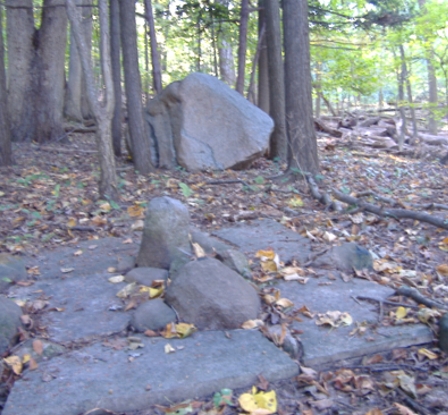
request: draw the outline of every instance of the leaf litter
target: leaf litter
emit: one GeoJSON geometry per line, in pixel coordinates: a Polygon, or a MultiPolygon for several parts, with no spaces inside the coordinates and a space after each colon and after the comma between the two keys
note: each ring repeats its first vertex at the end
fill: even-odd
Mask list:
{"type": "MultiPolygon", "coordinates": [[[[375,272],[355,272],[353,277],[370,279],[395,288],[404,284],[418,289],[421,294],[442,304],[448,304],[448,231],[423,222],[377,216],[366,212],[331,212],[312,198],[307,184],[300,181],[293,183],[268,178],[281,174],[282,165],[262,159],[257,160],[250,169],[243,171],[189,173],[182,170],[162,171],[139,177],[124,156],[118,161],[120,201],[100,200],[97,195],[98,170],[96,156],[88,151],[96,150],[93,135],[72,134],[70,147],[73,157],[58,151],[58,145],[39,146],[23,143],[15,147],[16,164],[3,172],[0,178],[0,250],[16,255],[37,254],[43,249],[73,245],[75,257],[83,254],[76,246],[82,240],[92,240],[90,249],[96,249],[95,239],[112,236],[128,240],[140,240],[146,206],[150,198],[161,195],[170,195],[188,204],[192,223],[209,232],[236,221],[264,218],[274,219],[310,240],[313,251],[318,252],[345,241],[353,241],[370,250],[375,258],[375,272]],[[42,157],[42,151],[51,151],[51,157],[42,157]]],[[[448,402],[437,397],[437,391],[448,389],[448,359],[438,348],[429,346],[422,348],[396,349],[356,361],[340,362],[319,372],[304,367],[296,379],[271,383],[280,415],[292,414],[347,413],[364,415],[434,413],[448,411],[448,402]]],[[[319,140],[322,180],[318,183],[321,190],[341,189],[343,193],[365,198],[372,203],[392,198],[403,206],[418,205],[425,206],[446,204],[448,193],[446,168],[436,162],[414,159],[366,148],[360,153],[340,141],[328,147],[324,138],[319,140]],[[364,197],[367,188],[371,193],[364,197]]],[[[319,318],[303,304],[292,304],[278,292],[268,290],[268,283],[278,278],[303,284],[317,276],[312,268],[284,263],[269,246],[254,265],[253,280],[262,287],[268,317],[286,326],[292,318],[319,318]]],[[[222,390],[219,396],[200,403],[193,401],[177,406],[153,408],[148,413],[188,413],[213,415],[272,410],[274,406],[263,407],[265,398],[256,400],[254,396],[267,391],[222,390]],[[238,403],[239,396],[249,394],[247,410],[238,403]]],[[[407,319],[422,321],[434,328],[441,312],[425,307],[415,310],[413,300],[397,295],[398,306],[388,308],[384,319],[392,324],[406,324],[407,319]]],[[[21,302],[30,318],[27,331],[45,334],[45,329],[33,323],[34,316],[46,311],[46,303],[44,299],[31,303],[21,302]]],[[[33,365],[31,360],[25,362],[12,354],[4,359],[2,381],[8,382],[21,371],[20,365],[33,365]]],[[[139,294],[151,297],[151,291],[133,286],[122,293],[132,309],[139,294]]],[[[194,329],[170,327],[167,333],[179,338],[194,329]]],[[[248,322],[245,328],[262,328],[264,320],[248,322]]],[[[108,344],[112,347],[121,348],[137,342],[127,344],[111,339],[108,344]]],[[[31,335],[22,329],[19,337],[25,339],[31,335]]],[[[41,351],[38,341],[32,345],[37,354],[41,351]]],[[[203,256],[199,245],[195,250],[196,257],[203,256]]],[[[70,276],[70,266],[60,270],[70,276]]],[[[159,334],[149,331],[144,334],[151,337],[159,334]]],[[[111,283],[119,283],[120,278],[112,277],[111,283]]],[[[169,346],[165,352],[170,353],[177,350],[169,346]]]]}

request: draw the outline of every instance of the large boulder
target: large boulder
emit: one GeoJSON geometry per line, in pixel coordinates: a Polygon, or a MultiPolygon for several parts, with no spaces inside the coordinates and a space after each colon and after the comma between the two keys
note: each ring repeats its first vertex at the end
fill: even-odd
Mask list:
{"type": "Polygon", "coordinates": [[[175,274],[171,276],[172,282],[166,290],[165,301],[175,309],[181,321],[194,324],[200,330],[207,329],[216,330],[235,329],[240,328],[245,321],[256,318],[260,308],[260,300],[254,287],[241,276],[214,258],[207,258],[189,262],[175,274]]]}
{"type": "Polygon", "coordinates": [[[136,262],[138,267],[151,267],[156,268],[169,269],[172,262],[179,258],[188,258],[192,253],[189,238],[189,215],[188,210],[181,202],[176,199],[164,196],[154,198],[149,202],[146,214],[141,246],[136,262]]]}
{"type": "Polygon", "coordinates": [[[0,253],[0,292],[6,292],[9,287],[14,283],[21,280],[26,280],[28,276],[25,265],[23,259],[4,253],[0,253]]]}
{"type": "Polygon", "coordinates": [[[16,338],[17,332],[18,327],[21,326],[21,318],[22,312],[20,307],[12,301],[4,297],[0,296],[0,356],[11,346],[13,345],[16,338]]]}
{"type": "Polygon", "coordinates": [[[171,169],[179,165],[190,171],[210,169],[242,169],[266,152],[273,127],[273,121],[269,116],[223,82],[212,76],[200,73],[193,73],[182,80],[171,84],[147,104],[146,118],[150,126],[151,138],[153,145],[153,163],[159,167],[171,169]]]}

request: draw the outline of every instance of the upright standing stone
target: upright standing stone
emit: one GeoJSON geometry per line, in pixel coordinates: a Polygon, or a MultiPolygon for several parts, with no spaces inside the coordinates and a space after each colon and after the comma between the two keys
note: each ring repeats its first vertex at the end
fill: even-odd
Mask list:
{"type": "Polygon", "coordinates": [[[175,259],[182,257],[188,259],[188,255],[192,253],[189,238],[189,216],[188,209],[178,200],[166,196],[152,199],[149,204],[147,209],[143,234],[142,241],[137,259],[137,266],[142,267],[151,267],[169,269],[171,262],[175,259]]]}

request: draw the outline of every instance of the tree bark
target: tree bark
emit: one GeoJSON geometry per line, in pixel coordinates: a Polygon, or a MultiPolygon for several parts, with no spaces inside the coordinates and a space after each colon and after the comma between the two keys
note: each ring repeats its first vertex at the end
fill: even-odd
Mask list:
{"type": "Polygon", "coordinates": [[[246,58],[247,36],[247,30],[249,14],[249,0],[241,0],[241,9],[240,22],[239,35],[238,58],[238,71],[236,87],[236,91],[243,95],[244,95],[245,73],[246,58]]]}
{"type": "Polygon", "coordinates": [[[260,54],[258,62],[258,92],[257,103],[258,107],[267,113],[269,113],[269,87],[268,64],[268,56],[266,38],[266,20],[265,15],[264,4],[265,0],[259,0],[258,3],[259,10],[258,13],[258,28],[259,36],[264,27],[265,32],[265,36],[261,39],[262,42],[260,46],[260,54]]]}
{"type": "Polygon", "coordinates": [[[280,25],[280,13],[278,0],[264,0],[266,16],[268,63],[269,82],[270,114],[275,123],[274,130],[271,136],[270,143],[269,157],[272,159],[277,158],[283,161],[287,159],[287,148],[285,114],[285,92],[284,71],[282,57],[282,51],[280,25]]]}
{"type": "Polygon", "coordinates": [[[151,162],[150,146],[148,128],[144,118],[142,100],[142,94],[141,79],[138,64],[138,56],[136,39],[135,4],[134,0],[119,0],[120,9],[121,33],[121,43],[122,47],[127,107],[128,122],[132,154],[136,169],[143,175],[155,170],[151,162]]]}
{"type": "Polygon", "coordinates": [[[3,34],[2,19],[3,21],[2,12],[2,8],[0,5],[0,167],[8,166],[12,164],[12,152],[11,147],[10,126],[7,108],[6,76],[4,62],[4,49],[3,34]]]}
{"type": "Polygon", "coordinates": [[[412,144],[415,144],[418,136],[417,123],[415,109],[413,104],[412,89],[409,77],[409,73],[406,61],[405,51],[403,45],[399,46],[400,51],[400,55],[402,60],[402,64],[404,73],[403,72],[406,87],[409,106],[410,110],[413,129],[412,138],[412,144]]]}
{"type": "Polygon", "coordinates": [[[288,171],[292,172],[295,168],[302,172],[314,175],[319,172],[319,165],[316,135],[314,125],[312,103],[312,83],[310,61],[310,47],[308,17],[308,7],[307,0],[284,0],[283,19],[285,50],[285,78],[287,87],[285,95],[286,101],[287,130],[290,149],[288,157],[288,171]]]}
{"type": "Polygon", "coordinates": [[[122,98],[121,75],[120,46],[120,29],[119,0],[110,0],[110,41],[111,61],[112,77],[115,100],[112,121],[112,137],[114,153],[117,157],[121,156],[122,126],[122,98]]]}
{"type": "Polygon", "coordinates": [[[437,81],[435,69],[433,64],[434,56],[434,52],[431,47],[428,53],[427,63],[428,81],[429,95],[430,111],[429,109],[428,126],[429,132],[434,135],[436,135],[438,130],[437,120],[434,114],[434,110],[437,109],[438,104],[438,100],[437,81]]]}
{"type": "Polygon", "coordinates": [[[398,91],[399,111],[401,119],[401,125],[400,132],[398,136],[398,141],[399,151],[402,151],[405,139],[407,126],[406,125],[405,102],[404,90],[405,80],[405,64],[403,60],[401,60],[401,64],[400,71],[398,77],[398,91]]]}
{"type": "Polygon", "coordinates": [[[153,82],[155,93],[159,94],[162,90],[161,70],[159,57],[158,46],[156,35],[153,13],[151,0],[145,0],[145,4],[146,18],[149,26],[150,34],[151,57],[153,82]]]}
{"type": "Polygon", "coordinates": [[[85,38],[82,34],[80,19],[74,0],[67,0],[67,11],[69,16],[81,61],[86,84],[87,97],[95,119],[97,124],[97,130],[96,139],[98,150],[101,175],[100,174],[99,190],[100,196],[106,198],[114,200],[118,200],[118,195],[115,166],[115,162],[112,145],[111,122],[114,104],[113,87],[111,68],[109,44],[110,40],[109,35],[107,3],[106,0],[98,0],[100,27],[100,44],[101,66],[104,83],[104,101],[102,106],[97,99],[97,93],[94,82],[93,70],[91,62],[89,58],[89,49],[85,38]]]}
{"type": "MultiPolygon", "coordinates": [[[[231,87],[234,87],[236,83],[235,65],[232,46],[226,31],[221,22],[219,27],[218,34],[218,52],[219,64],[220,78],[231,87]]],[[[229,4],[229,0],[218,0],[218,3],[224,8],[228,8],[229,4]]]]}

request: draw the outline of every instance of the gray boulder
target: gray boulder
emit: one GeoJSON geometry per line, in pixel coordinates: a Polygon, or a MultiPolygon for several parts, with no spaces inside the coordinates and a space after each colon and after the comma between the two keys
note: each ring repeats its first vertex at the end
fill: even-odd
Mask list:
{"type": "Polygon", "coordinates": [[[11,346],[13,345],[17,332],[17,328],[21,326],[21,322],[20,318],[22,314],[21,308],[16,304],[12,301],[4,297],[0,296],[0,356],[11,346]]]}
{"type": "Polygon", "coordinates": [[[27,274],[24,261],[21,259],[5,253],[0,253],[0,292],[5,292],[11,285],[13,283],[18,281],[27,279],[27,274]]]}
{"type": "Polygon", "coordinates": [[[260,300],[255,289],[238,274],[214,258],[206,258],[189,262],[172,277],[172,282],[166,291],[165,301],[174,308],[183,322],[192,323],[200,330],[207,329],[215,330],[239,328],[245,321],[256,318],[260,308],[260,300]]]}
{"type": "Polygon", "coordinates": [[[269,138],[274,125],[272,120],[269,116],[223,82],[212,76],[200,73],[193,73],[182,80],[171,84],[147,104],[146,119],[149,124],[152,137],[154,159],[153,163],[159,167],[171,169],[179,165],[190,171],[210,169],[243,169],[266,152],[269,144],[269,138]]]}
{"type": "Polygon", "coordinates": [[[169,306],[164,303],[162,299],[157,298],[153,300],[147,301],[141,304],[134,313],[134,314],[131,320],[131,325],[138,331],[143,332],[148,329],[155,331],[163,329],[168,323],[176,321],[176,314],[169,306]]]}
{"type": "Polygon", "coordinates": [[[151,200],[148,206],[146,214],[141,246],[136,262],[138,267],[152,267],[156,268],[169,269],[171,262],[180,257],[189,257],[192,253],[189,238],[189,216],[188,209],[178,200],[165,196],[163,197],[157,197],[151,200]]]}
{"type": "Polygon", "coordinates": [[[369,251],[355,243],[345,243],[340,246],[333,247],[325,254],[317,258],[312,265],[318,267],[336,269],[349,272],[354,269],[359,270],[367,269],[369,270],[373,269],[373,260],[369,251]]]}

